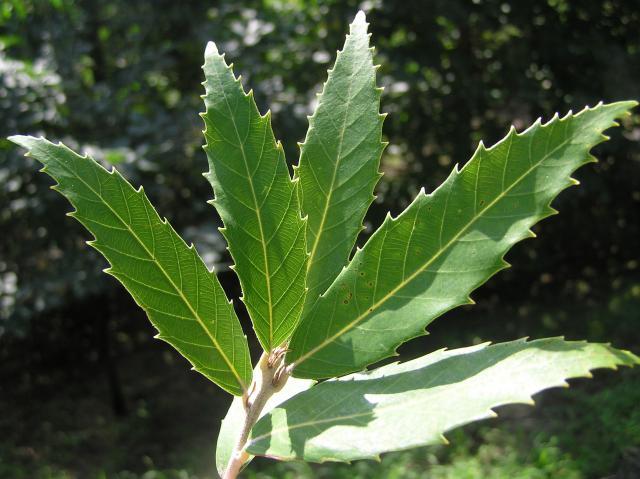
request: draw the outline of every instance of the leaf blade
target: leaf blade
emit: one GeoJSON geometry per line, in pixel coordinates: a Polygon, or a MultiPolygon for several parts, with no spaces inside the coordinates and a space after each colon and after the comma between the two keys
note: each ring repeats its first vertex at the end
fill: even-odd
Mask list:
{"type": "Polygon", "coordinates": [[[214,189],[215,199],[211,202],[219,212],[225,226],[222,231],[227,240],[243,290],[243,300],[249,312],[261,345],[268,351],[286,341],[298,322],[306,293],[304,275],[307,258],[304,233],[305,224],[300,215],[294,181],[289,176],[281,144],[275,140],[271,127],[270,114],[260,115],[250,91],[248,95],[212,42],[207,45],[203,69],[205,74],[205,113],[201,115],[205,123],[206,152],[210,170],[205,175],[214,189]]]}
{"type": "Polygon", "coordinates": [[[199,372],[232,394],[241,395],[251,380],[251,369],[248,346],[235,313],[214,273],[208,271],[193,246],[188,247],[166,220],[162,221],[141,188],[136,191],[114,168],[110,173],[86,155],[82,157],[60,143],[56,145],[43,139],[14,135],[10,140],[28,150],[27,154],[34,157],[44,165],[42,171],[50,175],[57,183],[53,188],[65,196],[75,209],[70,215],[82,223],[96,238],[87,243],[103,254],[111,266],[105,271],[120,281],[143,309],[159,332],[158,338],[167,342],[180,352],[199,372]]]}
{"type": "Polygon", "coordinates": [[[301,152],[299,164],[295,171],[298,176],[302,211],[307,215],[307,235],[310,254],[307,266],[307,283],[308,291],[305,307],[305,312],[329,286],[347,262],[362,226],[364,215],[374,198],[373,190],[381,175],[378,170],[380,157],[386,144],[381,140],[384,115],[379,114],[381,89],[376,86],[376,67],[373,62],[373,49],[369,47],[369,37],[365,15],[361,10],[351,25],[342,51],[338,52],[334,67],[329,71],[328,78],[318,99],[317,109],[309,119],[309,128],[304,142],[300,144],[301,152]],[[348,201],[349,208],[343,208],[348,201]]]}
{"type": "Polygon", "coordinates": [[[447,180],[429,196],[421,192],[411,205],[397,218],[388,217],[302,321],[292,339],[287,361],[295,364],[294,374],[299,377],[319,378],[345,375],[391,355],[399,344],[424,333],[424,327],[440,315],[454,307],[472,302],[468,295],[494,274],[508,266],[503,256],[517,242],[533,235],[529,227],[555,212],[549,205],[556,195],[576,181],[569,176],[577,167],[594,160],[588,153],[591,148],[605,139],[601,132],[615,124],[614,119],[625,114],[636,102],[621,102],[583,110],[578,115],[569,114],[561,119],[556,116],[544,126],[539,121],[521,134],[511,130],[506,138],[488,150],[481,144],[472,158],[462,170],[455,169],[447,180]]]}
{"type": "Polygon", "coordinates": [[[493,408],[503,405],[517,403],[532,404],[532,395],[550,387],[566,386],[566,378],[591,377],[590,370],[600,368],[616,368],[621,365],[631,366],[640,364],[640,358],[628,352],[615,349],[605,344],[565,341],[560,337],[527,342],[523,340],[491,345],[484,344],[455,350],[441,350],[405,363],[387,365],[373,371],[321,383],[276,407],[255,426],[247,449],[252,454],[269,456],[285,460],[300,459],[316,462],[376,458],[382,453],[443,442],[447,431],[468,423],[495,416],[493,408]]]}

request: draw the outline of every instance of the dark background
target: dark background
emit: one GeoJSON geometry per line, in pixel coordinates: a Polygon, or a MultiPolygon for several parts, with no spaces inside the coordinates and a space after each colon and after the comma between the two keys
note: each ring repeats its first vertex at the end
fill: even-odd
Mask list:
{"type": "MultiPolygon", "coordinates": [[[[261,1],[3,0],[0,13],[0,478],[183,478],[212,476],[215,438],[229,399],[221,390],[189,370],[187,363],[165,344],[152,339],[154,330],[121,286],[101,272],[106,262],[83,243],[90,237],[75,220],[63,216],[71,207],[48,187],[52,182],[3,137],[16,133],[41,135],[87,152],[107,165],[114,164],[134,185],[143,184],[153,204],[217,269],[230,298],[240,295],[213,209],[204,202],[213,195],[201,174],[206,168],[200,120],[203,51],[206,40],[215,40],[255,94],[260,110],[272,109],[275,134],[284,142],[289,162],[295,165],[313,100],[358,8],[366,9],[379,64],[383,110],[390,113],[383,130],[390,144],[382,159],[383,178],[367,221],[369,233],[389,210],[400,213],[421,186],[434,190],[455,164],[467,161],[480,139],[489,145],[499,140],[513,123],[520,130],[536,120],[604,101],[640,98],[640,0],[542,1],[485,0],[261,1]]],[[[518,244],[507,257],[513,265],[474,294],[477,306],[457,310],[435,322],[428,335],[404,347],[407,356],[480,341],[564,335],[569,338],[605,341],[639,352],[640,113],[639,109],[594,152],[602,161],[576,173],[582,185],[563,193],[553,205],[562,212],[536,227],[538,239],[518,244]]],[[[349,466],[275,465],[263,459],[251,465],[254,477],[423,477],[446,478],[514,477],[541,478],[640,477],[640,375],[635,371],[597,372],[595,381],[573,381],[571,391],[554,391],[538,396],[539,408],[503,408],[501,418],[449,434],[452,446],[387,455],[381,465],[367,462],[349,466]]],[[[240,301],[235,302],[253,346],[257,346],[240,301]]]]}

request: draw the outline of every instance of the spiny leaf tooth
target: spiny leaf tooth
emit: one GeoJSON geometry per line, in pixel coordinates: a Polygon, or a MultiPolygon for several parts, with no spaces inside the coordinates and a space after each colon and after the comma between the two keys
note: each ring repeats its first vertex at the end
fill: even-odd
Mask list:
{"type": "Polygon", "coordinates": [[[497,418],[498,416],[497,412],[492,409],[488,409],[485,413],[479,415],[478,419],[485,419],[497,418]]]}
{"type": "Polygon", "coordinates": [[[483,141],[484,140],[480,140],[476,149],[472,157],[475,157],[478,153],[482,152],[483,153],[488,151],[483,141]]]}
{"type": "MultiPolygon", "coordinates": [[[[548,122],[543,125],[544,126],[548,126],[553,123],[560,120],[560,117],[558,113],[556,112],[548,122]]],[[[565,118],[569,118],[567,117],[565,116],[565,118]]]]}

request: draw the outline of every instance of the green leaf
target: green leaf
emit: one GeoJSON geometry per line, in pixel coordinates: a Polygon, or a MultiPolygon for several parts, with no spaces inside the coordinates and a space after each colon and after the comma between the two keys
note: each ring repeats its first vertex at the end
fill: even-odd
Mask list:
{"type": "Polygon", "coordinates": [[[294,374],[299,377],[318,378],[336,376],[360,370],[367,365],[394,354],[395,348],[404,341],[423,334],[425,326],[441,314],[459,305],[473,303],[468,294],[508,264],[502,257],[517,241],[534,236],[530,229],[538,221],[556,212],[548,205],[564,189],[577,182],[569,176],[577,167],[595,160],[588,152],[593,146],[605,140],[602,131],[616,124],[613,120],[625,114],[636,102],[621,102],[587,109],[576,115],[570,113],[561,119],[556,116],[544,125],[539,121],[521,134],[512,129],[502,141],[488,149],[481,143],[471,160],[460,170],[456,167],[447,180],[436,190],[427,196],[422,190],[411,205],[395,219],[389,215],[362,250],[357,251],[349,265],[302,320],[292,339],[287,361],[295,364],[294,374]]]}
{"type": "Polygon", "coordinates": [[[441,350],[409,362],[385,366],[371,372],[323,382],[285,402],[260,420],[253,429],[247,450],[254,455],[265,455],[285,460],[302,459],[309,461],[346,461],[365,458],[377,458],[381,453],[443,442],[445,432],[471,422],[496,416],[492,409],[501,405],[516,403],[534,404],[530,396],[544,389],[557,386],[567,386],[566,378],[589,377],[591,369],[640,364],[640,358],[628,352],[614,349],[608,345],[565,341],[560,337],[528,342],[521,340],[489,346],[485,344],[449,351],[441,350]]]}
{"type": "MultiPolygon", "coordinates": [[[[216,467],[219,474],[222,478],[241,431],[245,417],[244,398],[235,396],[225,417],[222,421],[216,446],[216,467]]],[[[316,381],[305,379],[301,379],[290,377],[282,390],[270,397],[259,416],[262,417],[274,408],[292,397],[310,388],[316,381]]],[[[244,464],[245,468],[253,458],[253,456],[244,464]]]]}
{"type": "Polygon", "coordinates": [[[386,144],[381,141],[383,115],[379,114],[381,88],[377,88],[375,78],[376,68],[373,63],[373,48],[369,48],[369,37],[364,12],[359,12],[351,26],[342,51],[338,53],[334,68],[330,70],[315,112],[309,119],[309,127],[305,141],[301,145],[301,158],[296,173],[300,180],[299,184],[302,212],[307,216],[307,246],[310,253],[307,269],[307,293],[306,311],[328,287],[346,264],[362,226],[364,216],[373,199],[373,189],[381,175],[378,171],[380,156],[386,144]]]}
{"type": "Polygon", "coordinates": [[[270,112],[261,117],[254,101],[252,92],[246,94],[240,82],[212,42],[206,47],[204,68],[206,94],[204,98],[206,111],[202,116],[205,123],[206,152],[209,160],[210,171],[205,175],[214,188],[215,198],[212,202],[223,220],[225,228],[221,230],[228,241],[229,247],[243,291],[243,298],[252,319],[257,336],[264,349],[268,351],[287,340],[298,322],[305,297],[305,276],[307,256],[305,242],[305,223],[300,214],[295,184],[290,178],[281,144],[275,141],[270,122],[270,112]]]}
{"type": "Polygon", "coordinates": [[[150,320],[159,332],[157,337],[169,343],[188,359],[195,369],[227,391],[236,395],[243,394],[251,380],[251,367],[247,342],[234,311],[214,273],[209,271],[192,245],[188,247],[166,220],[161,220],[141,188],[137,191],[113,168],[110,173],[89,157],[81,157],[60,143],[56,145],[43,139],[24,136],[12,136],[9,140],[29,150],[28,154],[44,164],[42,171],[50,175],[58,183],[53,188],[65,196],[76,209],[69,215],[81,222],[95,237],[89,244],[104,255],[111,265],[105,272],[117,278],[146,312],[150,320]]]}

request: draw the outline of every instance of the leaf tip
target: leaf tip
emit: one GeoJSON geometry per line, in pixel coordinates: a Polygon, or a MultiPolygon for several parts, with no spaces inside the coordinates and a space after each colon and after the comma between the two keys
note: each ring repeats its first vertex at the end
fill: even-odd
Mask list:
{"type": "Polygon", "coordinates": [[[209,57],[210,56],[219,55],[219,52],[216,43],[212,41],[208,41],[205,50],[205,58],[209,57]]]}
{"type": "Polygon", "coordinates": [[[366,15],[364,11],[363,10],[359,10],[356,15],[352,23],[354,25],[365,25],[367,24],[366,19],[366,15]]]}

